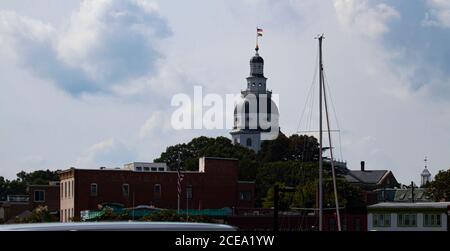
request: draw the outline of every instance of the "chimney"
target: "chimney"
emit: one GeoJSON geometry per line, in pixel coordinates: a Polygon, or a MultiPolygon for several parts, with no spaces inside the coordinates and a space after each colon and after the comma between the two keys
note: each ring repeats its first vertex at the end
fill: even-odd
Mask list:
{"type": "Polygon", "coordinates": [[[365,169],[365,161],[361,161],[361,171],[363,171],[364,173],[365,169]]]}

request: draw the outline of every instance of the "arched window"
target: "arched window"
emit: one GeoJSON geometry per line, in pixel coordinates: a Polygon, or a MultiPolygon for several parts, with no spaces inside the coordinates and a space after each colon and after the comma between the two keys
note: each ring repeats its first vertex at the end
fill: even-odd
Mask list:
{"type": "Polygon", "coordinates": [[[247,138],[246,143],[247,146],[251,147],[252,146],[252,142],[251,138],[247,138]]]}

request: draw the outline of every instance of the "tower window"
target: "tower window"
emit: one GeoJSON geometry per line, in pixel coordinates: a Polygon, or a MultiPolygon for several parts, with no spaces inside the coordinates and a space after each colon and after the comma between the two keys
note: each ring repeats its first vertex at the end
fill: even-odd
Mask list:
{"type": "Polygon", "coordinates": [[[252,146],[252,142],[251,138],[247,138],[246,143],[247,146],[251,147],[252,146]]]}
{"type": "Polygon", "coordinates": [[[262,83],[259,83],[260,88],[262,85],[262,83]]]}

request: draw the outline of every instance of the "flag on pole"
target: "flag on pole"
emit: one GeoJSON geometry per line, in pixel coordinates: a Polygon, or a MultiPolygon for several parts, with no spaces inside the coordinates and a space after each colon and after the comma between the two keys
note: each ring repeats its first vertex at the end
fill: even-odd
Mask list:
{"type": "Polygon", "coordinates": [[[181,183],[184,177],[183,173],[182,175],[179,167],[177,170],[178,174],[177,185],[177,189],[178,197],[181,197],[182,189],[181,183]]]}
{"type": "Polygon", "coordinates": [[[263,29],[259,28],[257,28],[257,35],[258,37],[263,36],[263,29]]]}

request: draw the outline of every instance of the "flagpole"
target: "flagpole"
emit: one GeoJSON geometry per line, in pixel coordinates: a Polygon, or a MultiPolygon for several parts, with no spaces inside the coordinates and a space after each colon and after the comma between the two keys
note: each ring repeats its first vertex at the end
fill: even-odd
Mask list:
{"type": "Polygon", "coordinates": [[[179,215],[180,211],[180,194],[179,190],[180,182],[180,152],[178,152],[178,158],[177,163],[178,161],[177,180],[177,212],[179,215]]]}
{"type": "Polygon", "coordinates": [[[259,40],[258,42],[259,36],[258,31],[258,27],[255,29],[257,30],[256,35],[256,48],[260,47],[259,46],[258,44],[259,40]]]}

